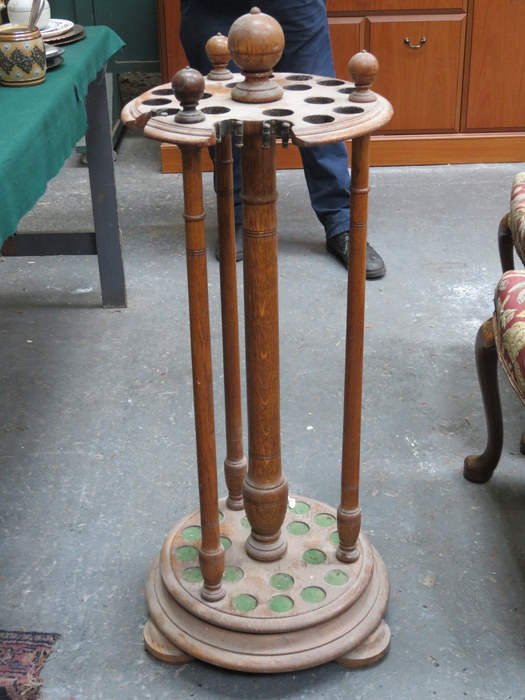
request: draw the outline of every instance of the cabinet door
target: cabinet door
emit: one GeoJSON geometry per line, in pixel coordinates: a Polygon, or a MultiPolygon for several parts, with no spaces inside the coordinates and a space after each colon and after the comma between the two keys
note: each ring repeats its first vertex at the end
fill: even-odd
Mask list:
{"type": "Polygon", "coordinates": [[[392,102],[394,115],[384,132],[451,132],[459,130],[462,67],[464,51],[465,15],[442,15],[424,16],[413,16],[370,17],[370,50],[378,59],[380,67],[379,74],[373,85],[375,90],[392,102]]]}
{"type": "Polygon", "coordinates": [[[447,10],[455,12],[467,9],[467,0],[327,0],[327,12],[355,12],[364,15],[371,12],[417,12],[443,10],[447,10]]]}
{"type": "Polygon", "coordinates": [[[350,58],[356,53],[365,47],[365,19],[357,17],[335,17],[329,19],[329,24],[335,71],[338,78],[349,81],[348,65],[350,58]]]}
{"type": "Polygon", "coordinates": [[[477,0],[474,4],[468,91],[466,129],[516,129],[521,130],[525,128],[525,52],[524,48],[525,2],[521,0],[498,0],[497,9],[491,0],[477,0]]]}

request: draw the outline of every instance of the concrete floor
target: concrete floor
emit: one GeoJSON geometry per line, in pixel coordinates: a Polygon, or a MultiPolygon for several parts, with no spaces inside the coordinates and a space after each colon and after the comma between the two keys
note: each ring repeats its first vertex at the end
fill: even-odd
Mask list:
{"type": "MultiPolygon", "coordinates": [[[[464,456],[483,447],[485,430],[473,354],[475,331],[492,310],[492,294],[499,275],[496,235],[499,218],[506,211],[512,178],[523,164],[372,169],[369,238],[388,263],[387,277],[367,283],[362,469],[363,526],[386,562],[392,585],[387,620],[394,636],[388,658],[372,668],[350,672],[333,663],[300,672],[270,676],[234,673],[198,662],[176,668],[158,662],[143,652],[144,577],[168,530],[197,504],[180,175],[160,175],[158,145],[129,132],[120,145],[116,166],[129,301],[127,310],[101,309],[96,262],[92,257],[0,259],[0,547],[0,627],[58,632],[62,635],[44,669],[44,699],[55,700],[226,698],[482,699],[524,698],[525,562],[525,463],[517,448],[525,414],[505,380],[501,382],[506,434],[502,461],[491,483],[479,486],[467,483],[461,473],[464,456]]],[[[280,270],[283,465],[293,491],[337,506],[346,275],[343,267],[325,253],[322,232],[309,207],[301,172],[279,172],[280,270]]],[[[91,227],[86,170],[72,157],[19,230],[91,227]]],[[[219,460],[224,450],[219,323],[213,328],[219,460]]],[[[213,316],[218,320],[218,264],[209,252],[209,283],[213,316]]],[[[215,217],[210,175],[205,177],[211,249],[215,217]]]]}

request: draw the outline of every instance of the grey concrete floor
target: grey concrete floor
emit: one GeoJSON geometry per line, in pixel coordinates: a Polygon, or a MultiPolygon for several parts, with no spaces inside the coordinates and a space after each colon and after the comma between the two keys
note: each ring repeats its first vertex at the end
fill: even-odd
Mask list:
{"type": "MultiPolygon", "coordinates": [[[[155,661],[142,650],[145,576],[168,530],[197,504],[197,494],[180,175],[160,175],[158,145],[129,132],[120,145],[116,167],[129,302],[127,310],[101,309],[96,262],[93,258],[0,258],[0,547],[0,628],[59,632],[62,636],[44,668],[44,699],[55,700],[226,698],[495,698],[524,698],[525,564],[525,463],[517,448],[525,414],[503,376],[501,383],[506,433],[502,461],[492,481],[482,486],[466,483],[461,474],[464,456],[484,446],[485,429],[472,348],[478,325],[491,314],[493,289],[500,275],[495,230],[507,207],[512,177],[524,164],[475,165],[372,169],[369,238],[388,263],[387,277],[367,283],[361,492],[363,526],[388,566],[392,593],[387,618],[393,634],[390,654],[378,665],[353,673],[332,662],[306,671],[269,676],[235,673],[198,662],[176,668],[155,661]]],[[[301,171],[279,172],[281,354],[283,463],[291,492],[338,504],[346,275],[339,263],[325,253],[322,231],[310,209],[301,171]]],[[[20,229],[82,229],[91,226],[86,169],[73,156],[20,229]]],[[[209,282],[212,310],[218,456],[224,455],[217,264],[213,255],[215,217],[211,177],[205,176],[210,245],[209,282]]]]}

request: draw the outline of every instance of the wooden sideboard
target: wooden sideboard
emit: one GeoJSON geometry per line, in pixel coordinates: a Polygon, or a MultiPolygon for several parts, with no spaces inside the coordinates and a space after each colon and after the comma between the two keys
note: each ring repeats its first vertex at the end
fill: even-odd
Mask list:
{"type": "MultiPolygon", "coordinates": [[[[391,102],[395,115],[387,127],[372,138],[371,158],[374,165],[406,165],[485,162],[525,162],[525,52],[520,50],[525,19],[525,0],[427,0],[327,0],[327,5],[336,73],[341,78],[348,79],[347,66],[349,57],[364,47],[379,59],[380,71],[373,87],[391,102]]],[[[179,0],[157,0],[163,80],[168,81],[176,71],[187,64],[179,39],[179,0]]],[[[163,144],[161,150],[162,172],[179,172],[181,168],[178,148],[163,144]]],[[[293,146],[285,151],[278,149],[278,168],[301,167],[298,150],[293,146]]]]}

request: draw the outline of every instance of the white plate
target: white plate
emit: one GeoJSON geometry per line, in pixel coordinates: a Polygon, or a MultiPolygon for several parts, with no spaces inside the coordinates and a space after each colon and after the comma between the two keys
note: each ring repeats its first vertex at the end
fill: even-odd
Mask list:
{"type": "Polygon", "coordinates": [[[41,34],[44,40],[48,38],[55,37],[67,32],[75,25],[72,21],[61,19],[51,19],[46,27],[41,30],[41,34]]]}
{"type": "Polygon", "coordinates": [[[58,56],[64,53],[64,49],[60,47],[51,45],[49,44],[44,44],[45,49],[46,59],[49,59],[53,57],[58,56]]]}

